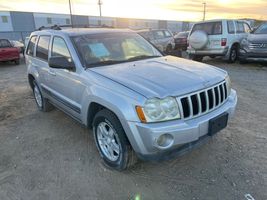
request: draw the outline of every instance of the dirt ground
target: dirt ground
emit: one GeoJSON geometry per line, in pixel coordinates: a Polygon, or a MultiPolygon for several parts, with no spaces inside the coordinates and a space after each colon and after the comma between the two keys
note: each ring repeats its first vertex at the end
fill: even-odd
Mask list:
{"type": "Polygon", "coordinates": [[[237,90],[239,99],[235,118],[230,122],[229,126],[211,139],[208,143],[193,151],[175,159],[159,163],[141,162],[128,171],[120,172],[109,170],[102,166],[91,132],[63,113],[56,109],[48,113],[38,111],[26,78],[26,65],[22,64],[18,66],[11,64],[0,64],[0,200],[48,200],[135,199],[149,200],[160,199],[170,199],[213,200],[250,199],[244,196],[248,194],[256,200],[267,200],[267,194],[267,68],[257,64],[249,64],[242,66],[236,63],[230,65],[220,60],[205,61],[228,71],[232,80],[233,88],[237,90]]]}

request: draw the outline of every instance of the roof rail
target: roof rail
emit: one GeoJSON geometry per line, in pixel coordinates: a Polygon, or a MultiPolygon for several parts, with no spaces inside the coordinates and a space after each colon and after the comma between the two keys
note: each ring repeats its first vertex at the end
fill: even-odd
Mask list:
{"type": "Polygon", "coordinates": [[[114,28],[113,26],[109,26],[104,24],[102,25],[76,25],[78,24],[74,25],[59,25],[55,24],[55,25],[47,27],[43,26],[40,27],[36,30],[50,30],[48,29],[57,30],[63,30],[61,29],[67,27],[70,28],[114,28]]]}

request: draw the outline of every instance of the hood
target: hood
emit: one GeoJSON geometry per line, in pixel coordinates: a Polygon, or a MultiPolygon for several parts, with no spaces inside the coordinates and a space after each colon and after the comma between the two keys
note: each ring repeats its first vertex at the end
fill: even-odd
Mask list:
{"type": "Polygon", "coordinates": [[[91,70],[95,72],[127,87],[148,98],[156,97],[161,98],[168,96],[178,96],[205,88],[215,84],[225,79],[226,73],[225,71],[219,69],[206,64],[191,61],[171,56],[167,56],[163,57],[131,62],[107,66],[91,68],[91,70]]]}
{"type": "Polygon", "coordinates": [[[248,42],[249,41],[253,43],[267,43],[267,34],[249,34],[248,38],[248,42]]]}

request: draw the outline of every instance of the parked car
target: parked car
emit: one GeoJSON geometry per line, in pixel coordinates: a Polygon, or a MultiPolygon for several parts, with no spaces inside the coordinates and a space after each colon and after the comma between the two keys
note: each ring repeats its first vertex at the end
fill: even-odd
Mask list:
{"type": "Polygon", "coordinates": [[[22,52],[24,55],[24,44],[22,42],[14,40],[11,40],[11,42],[15,48],[16,47],[19,48],[21,54],[22,52]]]}
{"type": "Polygon", "coordinates": [[[237,102],[237,96],[235,90],[231,89],[231,84],[227,71],[208,65],[170,56],[164,56],[146,40],[136,33],[129,30],[119,29],[93,29],[45,30],[37,31],[32,33],[26,50],[26,64],[28,68],[28,76],[29,84],[32,89],[38,108],[42,111],[49,111],[55,106],[61,109],[82,124],[92,129],[97,148],[106,165],[118,170],[122,170],[130,166],[136,161],[136,157],[146,160],[162,160],[190,149],[202,143],[211,136],[226,127],[228,120],[233,116],[237,102]]]}
{"type": "Polygon", "coordinates": [[[211,20],[209,21],[199,22],[193,25],[192,29],[189,35],[189,46],[187,50],[188,54],[193,60],[200,61],[202,60],[204,56],[216,57],[217,56],[222,56],[224,60],[226,60],[231,63],[235,62],[238,57],[238,51],[240,44],[241,40],[247,37],[251,30],[250,26],[246,21],[240,20],[211,20]]]}
{"type": "Polygon", "coordinates": [[[174,50],[175,48],[175,50],[179,50],[186,51],[187,50],[188,42],[187,37],[188,39],[189,31],[184,31],[186,32],[180,32],[174,36],[175,44],[174,50]]]}
{"type": "Polygon", "coordinates": [[[161,51],[164,52],[169,53],[173,50],[175,45],[174,40],[173,34],[168,30],[166,29],[148,29],[144,30],[140,30],[136,32],[139,34],[149,41],[154,45],[161,51]]]}
{"type": "Polygon", "coordinates": [[[248,37],[243,39],[241,43],[239,54],[239,58],[241,63],[245,63],[248,61],[267,61],[267,23],[265,23],[260,26],[248,35],[248,37]]]}
{"type": "Polygon", "coordinates": [[[9,40],[5,39],[0,39],[0,62],[7,61],[14,61],[14,63],[18,65],[20,62],[20,55],[19,48],[13,46],[9,40]]]}

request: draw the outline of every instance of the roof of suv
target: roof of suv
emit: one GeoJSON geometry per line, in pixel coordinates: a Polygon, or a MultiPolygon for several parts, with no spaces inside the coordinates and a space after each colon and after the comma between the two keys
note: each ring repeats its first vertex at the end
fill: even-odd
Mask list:
{"type": "Polygon", "coordinates": [[[233,20],[236,21],[244,21],[246,20],[232,19],[214,19],[210,20],[207,20],[194,23],[196,24],[205,23],[212,22],[225,21],[233,20]]]}
{"type": "Polygon", "coordinates": [[[105,28],[67,28],[69,29],[55,30],[51,29],[47,29],[39,31],[37,31],[33,32],[39,35],[40,34],[60,34],[72,36],[82,35],[89,34],[106,33],[121,33],[130,32],[134,33],[135,32],[128,29],[123,29],[105,28]]]}

